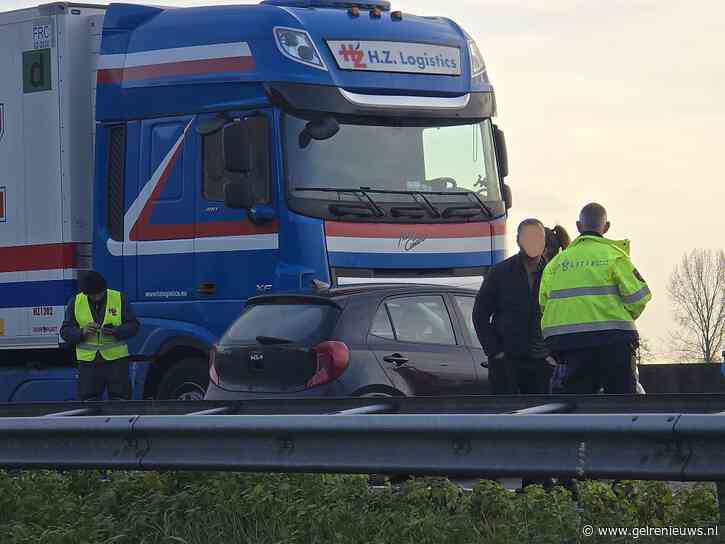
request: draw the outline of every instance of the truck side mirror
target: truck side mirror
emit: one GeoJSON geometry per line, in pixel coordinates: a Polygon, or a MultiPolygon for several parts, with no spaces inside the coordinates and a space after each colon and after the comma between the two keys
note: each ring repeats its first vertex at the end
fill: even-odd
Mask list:
{"type": "Polygon", "coordinates": [[[229,124],[233,120],[221,112],[215,117],[210,119],[206,119],[198,123],[195,128],[196,132],[202,136],[209,136],[223,129],[225,125],[229,124]]]}
{"type": "Polygon", "coordinates": [[[313,140],[323,141],[331,138],[339,132],[340,126],[336,119],[331,116],[327,116],[320,119],[308,122],[303,130],[299,133],[299,147],[304,150],[313,140]]]}
{"type": "Polygon", "coordinates": [[[505,183],[502,184],[503,194],[503,198],[505,205],[507,211],[512,208],[512,193],[511,189],[509,185],[505,183]]]}
{"type": "Polygon", "coordinates": [[[257,204],[252,186],[248,183],[244,182],[226,182],[224,185],[224,196],[225,206],[232,209],[244,209],[248,210],[252,208],[257,204]]]}
{"type": "Polygon", "coordinates": [[[509,175],[507,153],[504,132],[499,129],[496,125],[493,125],[493,129],[494,145],[496,153],[497,166],[500,178],[503,179],[509,175]]]}
{"type": "Polygon", "coordinates": [[[226,125],[223,130],[223,153],[225,170],[231,173],[246,174],[250,172],[252,168],[252,147],[249,128],[247,124],[246,120],[236,120],[231,124],[226,125]]]}

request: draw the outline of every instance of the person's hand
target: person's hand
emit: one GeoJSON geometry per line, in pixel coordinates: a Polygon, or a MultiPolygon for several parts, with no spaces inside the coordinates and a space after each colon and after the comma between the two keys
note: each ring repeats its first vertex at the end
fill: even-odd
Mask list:
{"type": "Polygon", "coordinates": [[[100,329],[96,323],[91,323],[83,327],[82,332],[85,338],[86,337],[87,337],[98,333],[100,329]]]}
{"type": "Polygon", "coordinates": [[[96,323],[91,323],[82,328],[84,334],[90,334],[97,333],[100,329],[96,323]]]}
{"type": "Polygon", "coordinates": [[[114,336],[115,327],[111,326],[105,326],[101,329],[102,331],[103,336],[109,337],[110,336],[114,336]]]}
{"type": "Polygon", "coordinates": [[[549,356],[551,355],[547,356],[545,360],[547,364],[553,368],[556,368],[558,364],[556,360],[551,356],[549,356]]]}

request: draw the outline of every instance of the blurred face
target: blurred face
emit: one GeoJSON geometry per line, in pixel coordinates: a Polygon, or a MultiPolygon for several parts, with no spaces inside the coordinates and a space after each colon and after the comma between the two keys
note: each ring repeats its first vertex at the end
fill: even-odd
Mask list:
{"type": "Polygon", "coordinates": [[[524,253],[530,258],[534,258],[541,257],[544,251],[546,243],[546,237],[544,228],[538,225],[525,225],[521,230],[518,239],[518,244],[523,253],[524,253]]]}
{"type": "Polygon", "coordinates": [[[101,293],[88,295],[89,299],[93,301],[94,302],[98,302],[102,301],[106,293],[102,292],[101,293]]]}

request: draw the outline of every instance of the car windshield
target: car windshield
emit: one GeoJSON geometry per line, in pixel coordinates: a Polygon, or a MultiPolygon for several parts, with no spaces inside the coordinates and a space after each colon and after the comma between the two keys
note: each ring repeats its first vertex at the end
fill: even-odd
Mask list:
{"type": "MultiPolygon", "coordinates": [[[[286,114],[284,124],[288,181],[290,190],[298,197],[319,198],[319,193],[311,190],[316,188],[337,189],[368,189],[374,191],[408,191],[457,193],[476,192],[483,201],[499,201],[501,197],[492,140],[492,129],[490,121],[452,126],[405,127],[340,124],[339,132],[327,140],[314,140],[305,148],[300,148],[299,135],[307,122],[286,114]]],[[[382,197],[375,195],[376,200],[382,197]]]]}
{"type": "Polygon", "coordinates": [[[259,304],[248,307],[227,331],[222,338],[220,344],[233,345],[265,343],[281,343],[288,342],[298,344],[314,344],[327,338],[339,314],[339,310],[331,305],[317,304],[259,304]]]}

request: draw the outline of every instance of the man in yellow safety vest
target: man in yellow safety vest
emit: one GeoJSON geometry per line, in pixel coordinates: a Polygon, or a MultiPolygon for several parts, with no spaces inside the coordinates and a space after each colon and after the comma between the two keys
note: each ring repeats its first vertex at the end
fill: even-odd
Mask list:
{"type": "Polygon", "coordinates": [[[564,393],[577,394],[597,393],[602,387],[609,394],[629,394],[635,392],[636,380],[632,364],[634,348],[639,340],[635,322],[652,296],[646,283],[631,261],[629,255],[629,241],[617,241],[603,238],[610,227],[604,207],[593,202],[582,209],[577,226],[581,235],[551,261],[544,271],[538,298],[542,311],[542,333],[548,347],[567,368],[564,384],[564,393]]]}
{"type": "Polygon", "coordinates": [[[129,353],[126,340],[136,335],[139,329],[139,323],[130,305],[119,291],[108,289],[105,278],[98,272],[89,271],[79,279],[81,292],[74,296],[67,305],[64,321],[60,333],[64,340],[75,347],[76,358],[79,364],[78,383],[79,396],[82,401],[100,400],[106,388],[110,400],[130,399],[131,393],[129,378],[129,353]]]}

